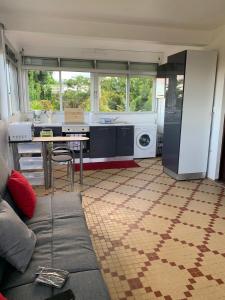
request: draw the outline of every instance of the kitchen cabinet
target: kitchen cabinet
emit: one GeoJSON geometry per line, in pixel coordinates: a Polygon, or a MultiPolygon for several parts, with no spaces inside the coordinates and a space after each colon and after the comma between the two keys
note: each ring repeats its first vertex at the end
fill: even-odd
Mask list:
{"type": "Polygon", "coordinates": [[[134,126],[90,126],[90,158],[103,158],[119,156],[132,156],[134,149],[134,126]]]}
{"type": "Polygon", "coordinates": [[[162,163],[165,173],[178,180],[205,178],[207,171],[207,167],[209,146],[211,121],[213,102],[217,55],[216,51],[205,51],[187,50],[169,56],[167,63],[158,67],[158,72],[157,76],[160,78],[165,78],[166,86],[165,99],[166,97],[165,109],[162,163]]]}
{"type": "Polygon", "coordinates": [[[133,156],[134,154],[134,126],[117,126],[116,129],[116,151],[115,155],[118,156],[133,156]]]}
{"type": "Polygon", "coordinates": [[[43,126],[45,127],[41,126],[35,126],[34,129],[34,135],[35,137],[39,137],[40,136],[40,132],[44,129],[51,129],[53,131],[53,135],[56,136],[61,136],[62,134],[62,126],[43,126]]]}
{"type": "Polygon", "coordinates": [[[111,157],[115,156],[116,135],[116,128],[113,126],[91,126],[90,129],[90,157],[93,158],[98,158],[111,157]]]}

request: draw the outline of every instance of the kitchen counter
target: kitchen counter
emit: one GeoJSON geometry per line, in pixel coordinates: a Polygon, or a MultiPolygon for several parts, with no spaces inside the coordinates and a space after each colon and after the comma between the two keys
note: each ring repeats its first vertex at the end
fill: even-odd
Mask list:
{"type": "Polygon", "coordinates": [[[62,126],[62,123],[34,123],[32,124],[36,127],[47,127],[45,128],[50,127],[58,127],[62,126]]]}
{"type": "Polygon", "coordinates": [[[37,127],[60,127],[66,125],[64,126],[74,125],[82,127],[83,126],[132,126],[135,124],[131,124],[126,122],[118,122],[110,124],[102,124],[97,122],[93,122],[93,123],[61,123],[34,123],[34,126],[37,127]]]}

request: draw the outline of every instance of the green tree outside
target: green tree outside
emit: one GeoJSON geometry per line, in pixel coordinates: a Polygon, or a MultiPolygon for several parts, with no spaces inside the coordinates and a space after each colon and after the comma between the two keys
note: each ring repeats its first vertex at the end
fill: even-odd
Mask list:
{"type": "Polygon", "coordinates": [[[53,76],[53,72],[51,71],[47,71],[31,70],[33,71],[28,71],[28,80],[29,96],[31,104],[31,109],[34,110],[59,110],[60,108],[59,91],[59,82],[54,79],[53,76]]]}
{"type": "Polygon", "coordinates": [[[122,77],[109,76],[100,78],[100,91],[99,104],[99,108],[101,112],[121,112],[125,111],[126,97],[126,77],[122,77]]]}
{"type": "Polygon", "coordinates": [[[63,83],[66,87],[66,89],[63,94],[63,106],[67,108],[81,108],[85,111],[90,111],[91,107],[90,106],[90,78],[80,75],[73,78],[66,80],[65,79],[63,83]]]}
{"type": "Polygon", "coordinates": [[[131,77],[130,80],[130,111],[135,112],[147,111],[151,111],[152,110],[152,106],[153,86],[153,78],[151,77],[146,77],[142,76],[144,77],[131,77]]]}
{"type": "MultiPolygon", "coordinates": [[[[29,95],[32,110],[51,110],[56,111],[60,109],[59,81],[54,78],[52,71],[43,71],[33,70],[28,72],[29,95]]],[[[99,82],[99,87],[100,91],[99,96],[99,110],[102,112],[124,112],[126,109],[126,100],[127,78],[126,76],[101,76],[99,82]]],[[[81,74],[68,79],[63,80],[63,89],[64,91],[62,95],[63,103],[63,107],[72,108],[81,108],[85,111],[91,111],[90,89],[91,85],[90,78],[81,74]]],[[[153,89],[154,78],[150,76],[133,76],[129,79],[130,84],[129,99],[129,110],[133,112],[152,111],[153,89]]]]}

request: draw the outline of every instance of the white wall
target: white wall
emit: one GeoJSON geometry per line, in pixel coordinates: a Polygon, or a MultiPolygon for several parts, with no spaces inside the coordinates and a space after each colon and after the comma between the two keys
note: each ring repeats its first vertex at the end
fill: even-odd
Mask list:
{"type": "Polygon", "coordinates": [[[213,40],[207,47],[207,49],[214,49],[218,50],[218,58],[217,75],[215,88],[214,107],[214,111],[212,125],[211,138],[209,159],[208,168],[208,177],[214,180],[219,178],[219,173],[220,162],[223,128],[225,109],[225,37],[225,27],[223,27],[216,31],[215,31],[213,40]]]}

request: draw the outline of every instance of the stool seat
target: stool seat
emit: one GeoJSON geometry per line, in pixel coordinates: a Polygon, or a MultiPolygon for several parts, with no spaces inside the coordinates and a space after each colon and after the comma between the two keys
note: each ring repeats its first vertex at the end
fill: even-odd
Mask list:
{"type": "Polygon", "coordinates": [[[68,148],[66,147],[57,147],[53,149],[52,150],[50,154],[51,168],[52,189],[52,191],[53,195],[54,194],[55,184],[55,180],[53,179],[60,179],[55,176],[54,175],[54,169],[57,164],[64,163],[67,165],[67,172],[65,180],[66,182],[70,182],[71,188],[72,191],[74,188],[74,164],[75,160],[73,152],[68,148]]]}
{"type": "Polygon", "coordinates": [[[72,160],[73,158],[72,159],[71,155],[70,155],[58,154],[60,155],[52,156],[52,160],[56,162],[67,162],[72,160]]]}

